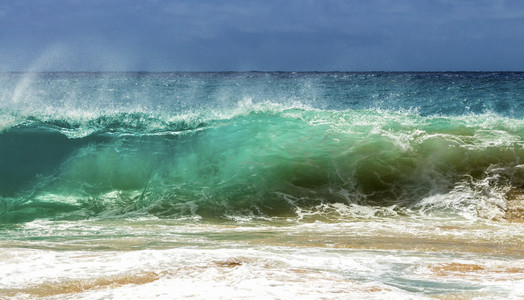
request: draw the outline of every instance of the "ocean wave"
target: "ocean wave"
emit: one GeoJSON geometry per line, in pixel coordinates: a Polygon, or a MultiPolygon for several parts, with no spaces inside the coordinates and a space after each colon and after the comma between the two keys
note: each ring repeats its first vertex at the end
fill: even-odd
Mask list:
{"type": "Polygon", "coordinates": [[[421,116],[411,111],[365,110],[325,110],[294,104],[254,103],[247,100],[228,110],[180,114],[138,112],[92,113],[61,115],[25,115],[2,112],[3,129],[0,133],[0,214],[4,220],[15,219],[20,220],[71,214],[78,216],[115,215],[132,212],[140,212],[162,216],[196,216],[218,218],[235,215],[278,216],[296,216],[302,212],[332,204],[407,208],[426,213],[454,213],[491,218],[500,217],[504,210],[504,194],[508,188],[524,186],[524,177],[520,159],[523,155],[524,121],[491,114],[456,116],[421,116]]]}

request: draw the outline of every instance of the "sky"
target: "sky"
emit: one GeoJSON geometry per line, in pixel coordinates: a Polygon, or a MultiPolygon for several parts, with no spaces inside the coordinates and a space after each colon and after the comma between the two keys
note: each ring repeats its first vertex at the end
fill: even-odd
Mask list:
{"type": "Polygon", "coordinates": [[[45,0],[0,0],[0,71],[300,71],[524,71],[524,1],[520,0],[242,0],[45,0]]]}

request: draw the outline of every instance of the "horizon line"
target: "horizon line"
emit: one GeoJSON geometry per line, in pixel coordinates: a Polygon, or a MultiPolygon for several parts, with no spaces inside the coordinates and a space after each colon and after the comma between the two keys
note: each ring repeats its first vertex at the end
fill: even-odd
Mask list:
{"type": "Polygon", "coordinates": [[[116,70],[106,71],[102,70],[96,71],[92,70],[88,71],[78,70],[60,70],[62,71],[54,70],[42,70],[38,71],[24,70],[11,71],[1,70],[0,73],[524,73],[524,70],[470,70],[464,70],[456,71],[458,70],[428,71],[397,71],[399,70],[391,71],[385,70],[353,71],[329,70],[330,71],[307,70],[302,71],[282,70],[251,70],[239,71],[235,70],[211,71],[182,70],[164,71],[127,70],[116,70]]]}

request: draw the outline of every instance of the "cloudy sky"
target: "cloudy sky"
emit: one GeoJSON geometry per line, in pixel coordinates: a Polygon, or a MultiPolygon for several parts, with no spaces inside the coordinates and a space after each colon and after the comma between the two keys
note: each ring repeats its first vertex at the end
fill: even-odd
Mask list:
{"type": "Polygon", "coordinates": [[[51,0],[0,0],[0,71],[46,70],[51,71],[218,71],[271,70],[296,71],[312,70],[369,71],[433,71],[524,70],[524,1],[519,0],[235,0],[51,0]]]}

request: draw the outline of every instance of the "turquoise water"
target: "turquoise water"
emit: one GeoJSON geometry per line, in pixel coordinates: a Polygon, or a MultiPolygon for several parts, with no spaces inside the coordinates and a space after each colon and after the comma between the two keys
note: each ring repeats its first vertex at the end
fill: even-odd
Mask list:
{"type": "Polygon", "coordinates": [[[515,297],[524,295],[518,287],[524,280],[523,245],[524,237],[518,205],[524,182],[524,146],[524,73],[276,73],[6,73],[0,74],[0,246],[7,255],[0,262],[10,280],[0,286],[7,297],[123,297],[137,286],[141,294],[157,288],[169,295],[168,286],[190,284],[176,279],[181,271],[197,291],[204,289],[220,292],[225,283],[215,275],[202,278],[191,273],[203,268],[210,272],[237,272],[237,283],[248,284],[243,278],[252,278],[255,285],[237,286],[233,294],[241,298],[258,295],[257,284],[270,296],[274,285],[256,281],[267,277],[296,287],[288,296],[300,296],[301,283],[328,277],[332,281],[308,291],[309,296],[333,293],[334,298],[350,294],[375,297],[515,297]],[[120,267],[108,261],[112,255],[123,261],[128,254],[148,265],[120,267]],[[52,274],[29,277],[29,270],[54,270],[52,274]],[[35,260],[23,268],[17,257],[28,255],[35,260]],[[283,279],[298,275],[294,284],[283,279]],[[81,269],[88,278],[74,276],[81,269]],[[494,277],[505,284],[489,284],[494,277]],[[98,257],[90,268],[90,256],[98,257]],[[84,289],[70,288],[82,282],[84,289]],[[517,199],[509,203],[508,192],[517,199]]]}
{"type": "Polygon", "coordinates": [[[296,210],[333,202],[412,207],[428,196],[448,192],[466,178],[474,183],[496,175],[489,185],[494,189],[522,186],[523,174],[518,167],[523,153],[524,122],[519,118],[523,112],[524,75],[517,73],[382,73],[372,74],[318,73],[240,73],[122,74],[44,73],[40,74],[3,74],[0,147],[2,220],[13,222],[66,215],[95,215],[108,209],[117,214],[138,211],[159,216],[194,215],[219,218],[229,215],[293,216],[296,210]],[[30,85],[24,86],[24,80],[32,80],[30,85]]]}

